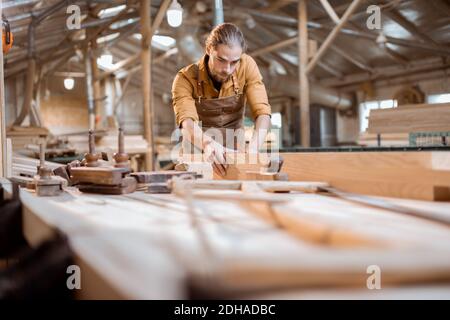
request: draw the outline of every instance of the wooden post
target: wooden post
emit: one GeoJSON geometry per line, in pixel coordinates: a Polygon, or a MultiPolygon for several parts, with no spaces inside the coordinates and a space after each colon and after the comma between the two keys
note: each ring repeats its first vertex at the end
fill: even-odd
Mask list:
{"type": "MultiPolygon", "coordinates": [[[[338,23],[324,41],[319,49],[317,53],[312,59],[307,68],[307,73],[310,73],[327,50],[335,39],[345,24],[350,18],[353,13],[357,8],[362,1],[363,0],[353,0],[352,2],[338,23]]],[[[306,4],[305,7],[306,9],[306,4]]]]}
{"type": "Polygon", "coordinates": [[[144,118],[144,136],[149,146],[146,156],[145,165],[147,171],[151,171],[154,170],[154,149],[152,123],[153,118],[152,113],[152,99],[151,76],[151,10],[150,12],[151,4],[151,0],[141,0],[141,6],[140,10],[141,14],[142,53],[142,84],[143,96],[144,118]]]}
{"type": "Polygon", "coordinates": [[[97,49],[97,37],[91,41],[92,47],[91,55],[90,55],[92,71],[93,85],[94,100],[95,120],[98,116],[102,120],[98,123],[95,123],[95,129],[103,129],[103,125],[102,121],[104,120],[104,116],[103,103],[101,100],[102,96],[101,88],[101,84],[99,78],[99,74],[97,62],[97,55],[96,57],[97,49]]]}
{"type": "Polygon", "coordinates": [[[298,45],[299,67],[299,92],[301,131],[301,145],[304,147],[310,147],[310,117],[309,94],[309,84],[307,75],[308,55],[308,41],[307,18],[307,0],[300,0],[298,7],[298,32],[299,36],[298,45]]]}
{"type": "Polygon", "coordinates": [[[93,77],[91,59],[90,57],[91,51],[88,43],[88,47],[85,52],[85,56],[86,78],[86,91],[88,107],[89,123],[89,130],[94,130],[95,128],[95,96],[93,86],[93,77]]]}
{"type": "MultiPolygon", "coordinates": [[[[6,111],[4,93],[4,81],[3,58],[3,51],[2,44],[0,44],[0,103],[0,138],[1,142],[0,155],[0,177],[6,177],[7,173],[7,157],[6,150],[7,146],[6,141],[6,111]]],[[[2,6],[0,3],[0,18],[2,13],[2,6]]]]}

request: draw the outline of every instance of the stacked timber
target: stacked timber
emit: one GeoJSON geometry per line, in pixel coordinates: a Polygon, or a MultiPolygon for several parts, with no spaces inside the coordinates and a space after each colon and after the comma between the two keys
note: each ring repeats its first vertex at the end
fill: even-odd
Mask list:
{"type": "Polygon", "coordinates": [[[282,171],[288,173],[290,181],[322,181],[327,182],[333,187],[348,192],[391,197],[436,201],[450,201],[450,152],[446,151],[416,151],[412,152],[316,152],[282,153],[284,160],[282,171]]]}
{"type": "Polygon", "coordinates": [[[431,104],[407,105],[395,108],[370,110],[368,132],[376,134],[393,133],[431,132],[435,132],[450,131],[450,104],[447,103],[443,104],[431,104]]]}
{"type": "MultiPolygon", "coordinates": [[[[380,136],[380,146],[384,147],[399,146],[409,146],[409,135],[406,133],[387,133],[380,136]]],[[[358,145],[371,147],[378,146],[378,138],[376,134],[365,132],[360,133],[358,140],[358,145]]]]}
{"type": "MultiPolygon", "coordinates": [[[[19,176],[34,177],[37,173],[37,167],[39,164],[40,160],[16,154],[14,154],[12,158],[12,176],[19,176]]],[[[63,165],[52,162],[46,161],[45,163],[47,167],[53,170],[63,165]]]]}
{"type": "MultiPolygon", "coordinates": [[[[145,153],[148,147],[148,145],[142,135],[124,135],[124,145],[126,153],[131,154],[145,153]]],[[[107,152],[111,150],[115,153],[118,147],[118,137],[116,133],[113,134],[96,137],[96,145],[97,151],[102,152],[107,152]]],[[[68,140],[70,144],[74,146],[78,153],[86,153],[88,150],[88,134],[82,135],[72,135],[68,136],[68,140]]]]}
{"type": "Polygon", "coordinates": [[[23,149],[26,145],[31,144],[38,144],[40,139],[46,139],[50,133],[48,129],[43,127],[29,127],[13,126],[8,128],[6,134],[8,138],[11,138],[12,144],[12,149],[15,150],[23,149]]]}

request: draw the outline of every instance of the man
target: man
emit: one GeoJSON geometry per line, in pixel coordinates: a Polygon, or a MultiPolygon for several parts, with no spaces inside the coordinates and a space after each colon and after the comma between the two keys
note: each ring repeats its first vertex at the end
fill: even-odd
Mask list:
{"type": "Polygon", "coordinates": [[[206,53],[198,63],[192,64],[180,70],[174,80],[172,88],[172,99],[177,125],[182,128],[183,137],[208,155],[208,160],[212,162],[214,171],[218,174],[225,175],[227,167],[226,162],[226,154],[235,150],[237,145],[230,147],[229,140],[225,145],[223,140],[225,131],[243,129],[243,119],[246,99],[250,107],[255,121],[255,131],[246,152],[257,153],[265,138],[270,125],[271,110],[261,74],[255,61],[249,55],[245,54],[246,46],[244,36],[236,25],[229,23],[223,23],[213,28],[206,41],[206,53]],[[222,135],[222,140],[213,139],[207,132],[212,128],[217,128],[222,135]],[[198,127],[201,122],[202,128],[198,127]]]}

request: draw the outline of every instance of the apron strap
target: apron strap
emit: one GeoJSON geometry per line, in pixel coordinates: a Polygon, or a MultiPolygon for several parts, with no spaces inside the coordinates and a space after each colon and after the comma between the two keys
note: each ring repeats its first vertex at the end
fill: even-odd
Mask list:
{"type": "Polygon", "coordinates": [[[235,94],[238,95],[239,93],[239,84],[236,78],[235,73],[235,71],[232,75],[232,80],[235,94]]]}
{"type": "Polygon", "coordinates": [[[195,64],[196,68],[196,76],[197,90],[198,100],[200,104],[202,98],[204,97],[203,82],[204,81],[200,80],[200,72],[198,64],[195,64]]]}

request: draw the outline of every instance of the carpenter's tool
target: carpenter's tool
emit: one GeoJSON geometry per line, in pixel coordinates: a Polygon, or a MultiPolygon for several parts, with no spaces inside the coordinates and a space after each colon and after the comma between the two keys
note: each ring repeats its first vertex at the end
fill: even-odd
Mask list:
{"type": "Polygon", "coordinates": [[[129,162],[129,157],[127,153],[125,153],[124,142],[124,136],[123,129],[119,127],[118,142],[118,151],[114,156],[115,163],[115,167],[124,168],[128,168],[130,167],[129,162]]]}
{"type": "Polygon", "coordinates": [[[89,130],[89,135],[88,142],[89,152],[85,154],[86,166],[89,167],[97,167],[101,165],[98,161],[100,157],[100,156],[97,152],[96,154],[95,145],[95,138],[93,130],[89,130]]]}
{"type": "Polygon", "coordinates": [[[169,182],[172,178],[177,177],[184,177],[188,178],[193,179],[201,178],[202,176],[194,172],[182,171],[171,171],[161,171],[145,172],[141,172],[131,173],[130,176],[135,178],[138,184],[138,189],[143,189],[149,193],[170,193],[169,182]]]}
{"type": "Polygon", "coordinates": [[[89,152],[86,154],[85,159],[86,167],[81,166],[77,167],[76,164],[67,168],[70,173],[72,183],[76,185],[81,192],[108,194],[127,194],[135,191],[137,187],[137,182],[135,178],[129,176],[130,170],[128,164],[128,157],[123,151],[123,140],[120,142],[120,135],[123,139],[123,132],[119,134],[119,150],[115,163],[120,165],[118,167],[104,166],[100,166],[99,159],[100,155],[95,152],[95,144],[93,132],[89,131],[89,152]]]}
{"type": "Polygon", "coordinates": [[[50,168],[45,165],[45,147],[44,142],[40,142],[40,164],[38,167],[38,174],[34,177],[32,182],[27,185],[30,189],[35,189],[38,196],[55,196],[60,194],[67,185],[67,180],[59,176],[55,176],[50,168]]]}

